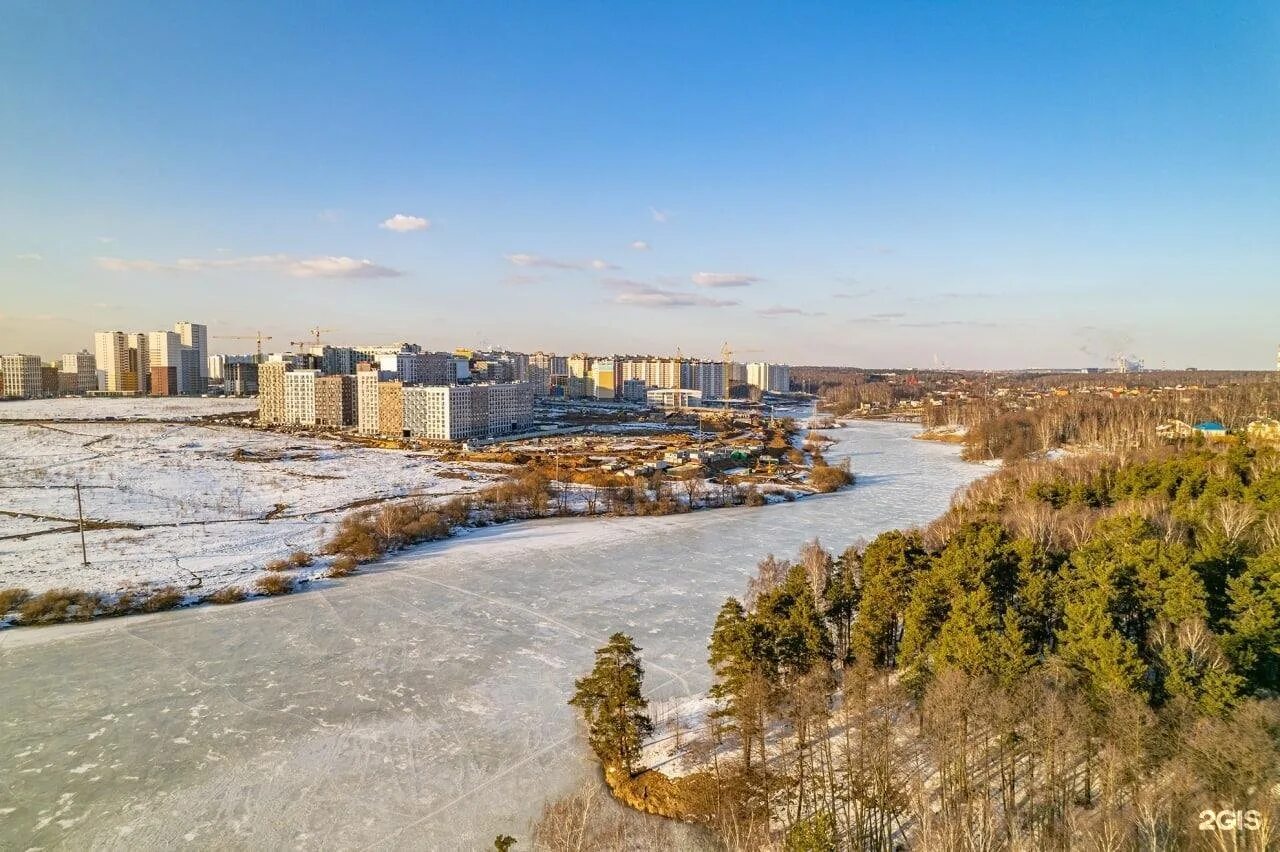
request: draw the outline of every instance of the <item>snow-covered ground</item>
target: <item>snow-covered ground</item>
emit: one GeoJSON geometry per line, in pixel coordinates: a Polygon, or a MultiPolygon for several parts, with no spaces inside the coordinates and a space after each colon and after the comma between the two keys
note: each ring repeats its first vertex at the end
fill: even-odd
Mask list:
{"type": "Polygon", "coordinates": [[[211,397],[95,397],[91,398],[61,397],[49,399],[0,401],[0,419],[65,420],[136,419],[164,421],[184,420],[215,415],[227,415],[240,413],[255,414],[259,408],[257,398],[211,397]]]}
{"type": "Polygon", "coordinates": [[[439,497],[477,489],[504,476],[498,465],[471,472],[471,480],[441,476],[449,467],[427,454],[346,446],[333,442],[230,427],[167,423],[99,423],[19,424],[0,424],[0,587],[20,587],[35,591],[62,586],[109,593],[125,585],[174,584],[184,587],[200,576],[205,591],[254,576],[269,561],[299,549],[315,551],[347,507],[358,501],[412,494],[439,497]],[[75,486],[80,483],[85,518],[126,527],[87,531],[89,566],[81,566],[75,486]]]}
{"type": "Polygon", "coordinates": [[[838,431],[830,460],[850,457],[859,482],[853,489],[781,505],[649,518],[551,520],[489,528],[398,554],[361,577],[311,584],[312,591],[232,606],[0,633],[0,680],[6,705],[18,709],[0,722],[0,768],[8,783],[0,811],[0,848],[338,848],[451,850],[489,848],[496,833],[514,834],[529,849],[529,827],[545,801],[573,789],[597,773],[568,699],[599,645],[615,630],[628,631],[642,648],[647,690],[653,699],[698,695],[708,688],[707,641],[719,605],[728,594],[740,595],[756,562],[769,552],[789,557],[809,538],[836,550],[886,528],[925,522],[944,511],[953,491],[986,471],[959,461],[955,447],[912,440],[915,426],[863,422],[838,431]]]}

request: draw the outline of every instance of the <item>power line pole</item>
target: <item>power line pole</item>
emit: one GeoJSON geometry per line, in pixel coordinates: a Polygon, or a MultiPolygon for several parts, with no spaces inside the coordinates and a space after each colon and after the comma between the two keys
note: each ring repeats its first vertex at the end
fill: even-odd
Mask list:
{"type": "Polygon", "coordinates": [[[82,566],[87,566],[90,564],[87,559],[87,552],[85,536],[84,517],[83,512],[80,483],[78,481],[75,486],[79,523],[79,527],[82,549],[82,566]]]}

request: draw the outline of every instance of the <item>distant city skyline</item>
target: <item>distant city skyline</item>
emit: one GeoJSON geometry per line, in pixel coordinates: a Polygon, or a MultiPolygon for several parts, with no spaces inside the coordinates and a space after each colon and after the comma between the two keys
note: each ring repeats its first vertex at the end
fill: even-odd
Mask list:
{"type": "Polygon", "coordinates": [[[1275,370],[1280,306],[1280,7],[1263,3],[1050,9],[1013,4],[737,4],[730,10],[675,4],[638,7],[437,3],[323,9],[232,3],[164,10],[134,1],[58,7],[23,0],[7,8],[0,46],[0,240],[0,351],[55,357],[93,347],[94,331],[166,331],[178,316],[208,324],[209,353],[252,353],[254,343],[215,338],[264,332],[277,352],[318,325],[340,346],[413,341],[434,349],[485,345],[519,351],[675,354],[715,358],[727,340],[742,361],[882,367],[1016,368],[1108,366],[1116,353],[1138,357],[1149,367],[1275,370]]]}

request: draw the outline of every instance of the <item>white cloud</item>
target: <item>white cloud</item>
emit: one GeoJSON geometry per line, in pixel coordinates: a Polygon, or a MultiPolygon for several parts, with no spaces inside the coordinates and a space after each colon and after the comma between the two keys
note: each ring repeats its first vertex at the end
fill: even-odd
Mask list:
{"type": "Polygon", "coordinates": [[[401,233],[425,230],[431,228],[431,221],[426,218],[398,213],[380,223],[379,228],[401,233]]]}
{"type": "Polygon", "coordinates": [[[561,260],[528,253],[516,253],[504,255],[505,259],[515,266],[531,268],[545,268],[571,270],[615,270],[620,267],[601,259],[594,259],[585,262],[569,261],[561,260]]]}
{"type": "Polygon", "coordinates": [[[775,305],[767,308],[758,309],[755,313],[765,317],[774,317],[787,315],[804,316],[821,316],[825,314],[818,312],[809,312],[796,307],[779,305],[775,305]]]}
{"type": "Polygon", "coordinates": [[[108,244],[116,242],[116,238],[108,236],[97,236],[97,241],[102,244],[108,244]]]}
{"type": "Polygon", "coordinates": [[[694,284],[704,287],[716,288],[729,287],[743,287],[758,283],[761,279],[756,276],[736,273],[697,272],[690,277],[694,284]]]}
{"type": "Polygon", "coordinates": [[[651,248],[650,244],[646,241],[642,240],[635,240],[630,245],[631,249],[639,251],[649,251],[651,248]]]}
{"type": "Polygon", "coordinates": [[[344,256],[328,256],[293,261],[289,264],[288,273],[296,277],[368,278],[398,277],[402,272],[377,264],[367,259],[356,259],[344,256]]]}
{"type": "Polygon", "coordinates": [[[670,290],[645,283],[627,280],[611,279],[604,283],[618,291],[613,300],[617,304],[645,307],[663,308],[684,307],[727,307],[740,304],[737,300],[724,300],[711,298],[700,294],[670,290]]]}
{"type": "Polygon", "coordinates": [[[342,220],[344,214],[339,210],[330,208],[322,210],[316,216],[317,220],[331,224],[335,224],[342,220]]]}
{"type": "Polygon", "coordinates": [[[16,255],[16,259],[21,261],[38,262],[43,260],[43,256],[37,253],[24,253],[16,255]]]}
{"type": "Polygon", "coordinates": [[[670,216],[670,212],[665,210],[660,210],[653,207],[649,207],[652,220],[662,225],[668,222],[670,216]]]}
{"type": "Polygon", "coordinates": [[[369,278],[396,277],[403,274],[397,270],[377,264],[370,260],[339,256],[322,256],[310,258],[295,258],[285,254],[216,258],[182,258],[167,264],[148,259],[128,259],[112,257],[99,257],[95,259],[99,268],[115,272],[204,272],[229,270],[260,271],[302,278],[369,278]]]}

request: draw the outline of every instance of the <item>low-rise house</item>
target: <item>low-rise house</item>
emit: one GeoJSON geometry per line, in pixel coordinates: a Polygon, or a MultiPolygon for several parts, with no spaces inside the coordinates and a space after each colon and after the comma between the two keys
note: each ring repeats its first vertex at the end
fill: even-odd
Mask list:
{"type": "Polygon", "coordinates": [[[1197,423],[1192,427],[1195,434],[1201,435],[1207,438],[1214,439],[1225,438],[1229,434],[1227,429],[1220,421],[1202,421],[1197,423]]]}

